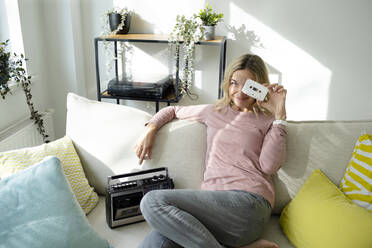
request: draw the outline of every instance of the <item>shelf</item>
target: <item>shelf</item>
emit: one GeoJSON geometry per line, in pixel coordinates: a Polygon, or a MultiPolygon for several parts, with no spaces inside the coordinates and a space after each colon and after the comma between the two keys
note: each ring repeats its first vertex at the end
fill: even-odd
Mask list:
{"type": "MultiPolygon", "coordinates": [[[[116,99],[116,100],[119,105],[121,99],[124,100],[133,100],[155,102],[156,104],[156,113],[159,109],[159,102],[167,102],[169,106],[171,102],[172,103],[176,103],[180,100],[181,96],[179,95],[178,88],[180,79],[179,78],[179,71],[177,68],[176,73],[175,82],[173,86],[172,92],[164,99],[149,98],[143,97],[135,97],[123,96],[109,95],[106,88],[103,92],[101,88],[99,64],[99,42],[109,41],[110,42],[114,42],[114,46],[115,56],[117,56],[118,49],[117,46],[118,46],[117,42],[134,42],[157,43],[170,43],[169,39],[169,35],[159,34],[126,34],[122,35],[113,35],[96,37],[94,40],[95,52],[96,71],[97,87],[97,98],[100,102],[102,98],[116,99]]],[[[209,40],[201,41],[195,44],[202,45],[210,45],[219,47],[220,60],[219,67],[218,98],[222,97],[221,84],[222,83],[225,70],[226,46],[226,37],[222,36],[218,36],[213,40],[209,40]]],[[[116,59],[115,64],[115,73],[118,81],[118,63],[116,59]]],[[[177,60],[176,65],[178,68],[179,64],[179,60],[177,60]]]]}
{"type": "MultiPolygon", "coordinates": [[[[112,41],[118,41],[139,42],[152,42],[169,43],[169,35],[159,34],[125,34],[123,35],[117,35],[101,36],[95,39],[101,40],[112,41]]],[[[195,44],[206,45],[218,45],[218,46],[226,40],[227,39],[223,36],[215,36],[217,37],[213,40],[204,40],[197,43],[195,44]]],[[[182,41],[179,42],[182,43],[182,41]]]]}

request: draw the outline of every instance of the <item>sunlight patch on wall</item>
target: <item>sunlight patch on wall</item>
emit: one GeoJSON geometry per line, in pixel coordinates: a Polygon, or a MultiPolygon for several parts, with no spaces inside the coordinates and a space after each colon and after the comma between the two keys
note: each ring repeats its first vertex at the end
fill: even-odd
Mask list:
{"type": "Polygon", "coordinates": [[[146,79],[146,78],[150,79],[152,74],[156,78],[162,75],[165,76],[169,74],[169,70],[168,66],[160,61],[161,57],[164,57],[162,53],[167,53],[166,49],[160,52],[156,53],[145,51],[141,49],[136,46],[132,46],[131,52],[125,55],[125,60],[123,63],[119,64],[119,68],[123,68],[123,70],[126,74],[137,78],[146,79]]]}
{"type": "MultiPolygon", "coordinates": [[[[195,12],[196,6],[200,5],[201,8],[204,4],[204,0],[193,1],[193,5],[187,2],[183,2],[170,0],[166,0],[159,2],[151,0],[138,1],[122,0],[114,0],[112,5],[121,8],[127,7],[130,10],[134,11],[134,15],[131,22],[130,33],[136,32],[141,33],[170,34],[176,22],[176,15],[183,15],[190,16],[195,12]],[[175,12],[174,9],[179,9],[180,11],[175,12]]],[[[128,74],[137,75],[144,72],[151,74],[167,74],[172,73],[170,70],[171,57],[168,50],[168,46],[165,44],[157,46],[156,48],[152,47],[153,44],[143,46],[142,43],[131,43],[134,47],[132,54],[126,54],[127,66],[124,65],[124,71],[128,74]]],[[[198,87],[201,86],[201,82],[198,87]]]]}
{"type": "Polygon", "coordinates": [[[184,15],[187,17],[191,17],[198,10],[204,7],[205,3],[205,0],[182,1],[166,0],[159,1],[147,0],[140,1],[126,0],[114,0],[114,6],[123,7],[127,7],[131,10],[135,10],[137,16],[136,19],[140,21],[138,28],[145,32],[152,32],[158,34],[169,34],[172,30],[176,22],[176,15],[184,15]],[[176,9],[179,11],[174,11],[176,9]]]}
{"type": "Polygon", "coordinates": [[[244,24],[247,30],[253,32],[263,46],[250,46],[251,52],[260,56],[267,64],[271,73],[270,79],[272,83],[276,83],[278,79],[288,91],[287,98],[287,113],[288,119],[295,120],[323,120],[327,118],[329,87],[331,80],[332,72],[309,54],[252,16],[248,14],[234,3],[230,3],[230,14],[229,25],[239,28],[244,24]]]}
{"type": "Polygon", "coordinates": [[[5,0],[5,4],[9,27],[8,27],[11,46],[13,52],[20,54],[20,53],[24,54],[24,50],[22,33],[21,29],[20,18],[19,12],[18,1],[10,0],[5,0]]]}
{"type": "Polygon", "coordinates": [[[282,80],[280,78],[280,74],[276,73],[269,73],[269,81],[272,83],[277,83],[281,84],[283,82],[281,82],[282,80]]]}
{"type": "Polygon", "coordinates": [[[198,88],[196,89],[202,90],[202,71],[198,70],[195,70],[194,77],[194,83],[193,87],[198,88]]]}

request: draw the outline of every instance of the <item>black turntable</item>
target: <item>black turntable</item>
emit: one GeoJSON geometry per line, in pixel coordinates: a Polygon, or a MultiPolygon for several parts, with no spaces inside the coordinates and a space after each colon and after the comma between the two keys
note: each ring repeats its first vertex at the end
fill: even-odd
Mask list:
{"type": "Polygon", "coordinates": [[[117,81],[116,79],[109,80],[108,89],[108,94],[113,96],[134,97],[142,98],[161,99],[165,98],[173,88],[173,79],[168,76],[164,78],[157,80],[153,82],[146,82],[143,80],[139,80],[131,81],[126,79],[117,81]]]}

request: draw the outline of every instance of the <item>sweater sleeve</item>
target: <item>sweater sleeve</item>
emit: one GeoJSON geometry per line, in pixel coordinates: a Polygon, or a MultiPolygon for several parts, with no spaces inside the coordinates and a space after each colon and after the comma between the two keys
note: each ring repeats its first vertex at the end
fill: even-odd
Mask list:
{"type": "Polygon", "coordinates": [[[145,125],[147,125],[151,123],[155,124],[158,128],[158,129],[167,123],[171,121],[176,118],[179,119],[184,119],[197,121],[205,124],[205,120],[207,115],[208,110],[210,107],[210,105],[193,105],[191,106],[169,106],[165,108],[162,109],[153,116],[145,125]]]}
{"type": "Polygon", "coordinates": [[[275,125],[271,125],[264,139],[264,140],[259,160],[262,171],[266,174],[271,175],[276,173],[280,168],[285,159],[286,153],[286,138],[287,134],[285,126],[280,124],[275,125]]]}

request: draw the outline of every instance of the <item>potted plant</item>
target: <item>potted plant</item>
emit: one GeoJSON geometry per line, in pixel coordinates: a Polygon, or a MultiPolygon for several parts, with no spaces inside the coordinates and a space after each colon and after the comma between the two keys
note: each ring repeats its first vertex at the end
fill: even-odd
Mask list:
{"type": "MultiPolygon", "coordinates": [[[[179,62],[183,62],[184,66],[180,74],[180,80],[179,91],[181,95],[187,94],[191,99],[197,99],[197,96],[190,91],[192,86],[194,70],[193,64],[194,60],[194,56],[195,44],[201,40],[204,31],[201,23],[199,18],[195,15],[189,19],[184,16],[177,16],[176,23],[170,35],[169,41],[171,46],[175,43],[175,57],[177,61],[180,59],[180,55],[181,49],[180,43],[182,42],[182,46],[184,54],[183,61],[179,62]]],[[[180,68],[176,68],[177,71],[180,68]]]]}
{"type": "Polygon", "coordinates": [[[215,39],[215,26],[221,21],[224,16],[222,13],[216,14],[218,13],[212,12],[212,8],[210,4],[208,2],[205,9],[200,10],[199,15],[197,15],[201,20],[203,24],[204,28],[204,37],[202,37],[206,40],[211,40],[215,39]]]}
{"type": "Polygon", "coordinates": [[[3,99],[5,99],[5,97],[8,93],[12,94],[9,87],[9,85],[12,80],[16,84],[21,86],[25,94],[26,98],[26,102],[29,108],[31,115],[30,119],[34,120],[38,130],[42,137],[44,142],[49,142],[48,137],[45,130],[42,117],[35,108],[32,102],[32,96],[30,87],[31,83],[31,76],[27,74],[24,65],[27,59],[25,59],[23,54],[19,55],[15,53],[11,55],[6,49],[8,45],[9,40],[4,42],[0,42],[0,92],[3,99]]]}
{"type": "Polygon", "coordinates": [[[106,29],[110,28],[108,32],[106,32],[106,36],[108,34],[112,35],[115,34],[127,34],[129,31],[130,27],[131,11],[128,10],[128,8],[120,8],[116,7],[112,9],[107,11],[104,16],[105,29],[106,29]]]}
{"type": "MultiPolygon", "coordinates": [[[[127,8],[128,7],[122,8],[116,7],[109,10],[104,13],[101,18],[102,24],[102,31],[101,36],[108,36],[118,34],[128,34],[130,27],[130,21],[131,17],[135,13],[127,8]]],[[[112,57],[114,61],[119,59],[119,55],[123,57],[123,53],[126,51],[128,52],[132,51],[132,46],[127,43],[123,42],[119,42],[120,52],[115,57],[114,50],[114,43],[109,41],[103,41],[106,60],[106,76],[108,81],[110,77],[112,69],[112,57]]]]}

